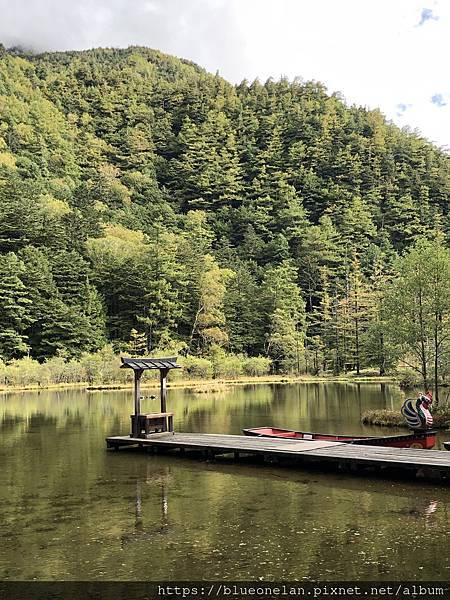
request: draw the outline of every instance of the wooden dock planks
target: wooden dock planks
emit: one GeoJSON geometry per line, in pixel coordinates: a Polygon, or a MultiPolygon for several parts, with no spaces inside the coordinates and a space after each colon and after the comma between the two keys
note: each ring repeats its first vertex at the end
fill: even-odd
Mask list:
{"type": "Polygon", "coordinates": [[[361,446],[339,442],[287,440],[275,438],[262,438],[238,435],[191,433],[162,433],[150,435],[145,439],[122,436],[107,437],[106,441],[109,448],[118,448],[125,446],[158,447],[168,449],[184,449],[201,450],[212,455],[232,453],[236,455],[240,453],[282,459],[294,459],[301,463],[316,462],[327,464],[336,463],[353,471],[368,466],[382,468],[388,467],[403,471],[416,471],[450,479],[450,452],[418,449],[391,448],[376,446],[361,446]]]}

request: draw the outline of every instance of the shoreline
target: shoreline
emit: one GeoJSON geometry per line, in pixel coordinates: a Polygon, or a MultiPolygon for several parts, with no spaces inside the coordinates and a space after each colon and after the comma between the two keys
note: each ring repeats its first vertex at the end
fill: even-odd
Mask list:
{"type": "MultiPolygon", "coordinates": [[[[326,375],[320,376],[306,375],[298,376],[276,375],[268,376],[253,376],[213,379],[184,379],[168,381],[168,389],[174,389],[203,388],[204,392],[214,393],[217,387],[222,388],[229,386],[275,384],[282,384],[286,385],[300,383],[352,383],[357,384],[374,383],[399,384],[395,376],[358,376],[344,375],[338,376],[326,375]],[[215,389],[208,391],[208,386],[215,389]]],[[[49,384],[45,385],[32,384],[27,386],[0,386],[0,394],[31,391],[31,392],[51,390],[60,390],[81,389],[87,392],[115,390],[131,390],[134,382],[121,382],[106,384],[98,384],[86,382],[49,384]]],[[[150,389],[159,388],[159,380],[142,381],[141,389],[150,389]]]]}

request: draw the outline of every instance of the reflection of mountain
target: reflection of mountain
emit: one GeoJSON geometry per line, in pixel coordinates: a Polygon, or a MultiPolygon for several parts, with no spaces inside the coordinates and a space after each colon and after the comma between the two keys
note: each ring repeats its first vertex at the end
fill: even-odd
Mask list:
{"type": "Polygon", "coordinates": [[[323,580],[336,578],[373,579],[417,578],[414,565],[424,565],[428,577],[439,579],[449,564],[446,505],[450,499],[450,491],[412,483],[384,482],[380,480],[348,478],[342,475],[311,473],[290,469],[202,462],[130,451],[105,453],[102,436],[87,428],[73,438],[54,428],[49,421],[39,434],[27,437],[6,457],[3,448],[0,475],[0,534],[5,541],[0,549],[0,578],[81,579],[165,579],[170,572],[177,579],[213,579],[221,576],[227,579],[245,579],[252,571],[254,579],[271,573],[275,579],[308,577],[323,580]],[[425,510],[430,503],[430,493],[438,505],[431,517],[433,528],[426,526],[425,510]],[[419,519],[410,513],[420,509],[419,519]],[[333,572],[326,573],[331,563],[333,572]]]}
{"type": "Polygon", "coordinates": [[[58,419],[58,427],[64,426],[66,419],[75,415],[83,419],[96,418],[116,412],[118,406],[125,407],[127,402],[131,404],[130,392],[119,392],[99,394],[94,397],[83,390],[72,389],[57,391],[46,390],[39,392],[25,392],[6,394],[0,394],[0,424],[9,416],[18,416],[27,419],[36,414],[40,414],[58,419]]]}
{"type": "MultiPolygon", "coordinates": [[[[450,560],[447,508],[450,498],[450,490],[412,482],[404,483],[244,464],[211,463],[131,451],[105,452],[104,435],[128,430],[132,391],[89,394],[72,391],[13,395],[0,398],[0,537],[0,579],[165,579],[170,572],[175,579],[252,579],[272,574],[274,579],[404,579],[417,579],[415,565],[421,564],[430,580],[447,576],[450,560]],[[430,498],[437,503],[433,513],[430,498]]],[[[346,386],[337,391],[335,385],[314,384],[303,386],[259,386],[234,389],[224,397],[196,397],[179,390],[169,390],[168,407],[174,411],[179,426],[206,431],[238,432],[242,426],[270,422],[324,424],[329,419],[341,430],[358,426],[359,408],[386,406],[394,392],[387,389],[384,397],[379,386],[346,386]]]]}
{"type": "MultiPolygon", "coordinates": [[[[78,418],[86,424],[95,422],[100,428],[104,422],[115,418],[129,426],[129,416],[132,411],[133,404],[132,389],[128,390],[119,390],[90,393],[83,390],[28,392],[0,395],[0,426],[4,421],[17,418],[28,419],[34,415],[46,415],[57,419],[59,427],[66,427],[69,419],[78,418]]],[[[261,404],[270,404],[272,397],[271,386],[239,386],[219,393],[203,394],[196,394],[186,390],[169,390],[168,399],[170,410],[174,410],[179,421],[184,422],[184,418],[199,413],[214,413],[226,410],[242,409],[246,407],[261,404]]],[[[151,400],[148,393],[142,403],[143,412],[154,410],[160,400],[151,400]]]]}
{"type": "Polygon", "coordinates": [[[41,413],[35,413],[26,418],[15,417],[13,418],[6,416],[0,425],[0,435],[2,446],[13,446],[22,443],[22,436],[36,434],[40,433],[41,429],[45,428],[47,430],[57,430],[57,419],[51,416],[49,417],[41,413]]]}

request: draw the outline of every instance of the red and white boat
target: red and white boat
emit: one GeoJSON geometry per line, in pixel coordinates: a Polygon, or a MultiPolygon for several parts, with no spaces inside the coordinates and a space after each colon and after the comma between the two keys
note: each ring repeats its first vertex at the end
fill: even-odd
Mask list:
{"type": "Polygon", "coordinates": [[[309,441],[313,440],[330,441],[361,445],[381,446],[397,448],[415,448],[430,449],[434,447],[436,443],[436,431],[431,430],[415,431],[409,434],[403,434],[388,436],[363,436],[315,433],[298,431],[271,427],[260,427],[243,429],[243,433],[249,436],[266,437],[309,441]]]}

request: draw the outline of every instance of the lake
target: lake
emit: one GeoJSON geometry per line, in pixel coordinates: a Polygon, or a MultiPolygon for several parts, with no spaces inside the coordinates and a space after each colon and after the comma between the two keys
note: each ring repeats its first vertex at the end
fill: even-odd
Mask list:
{"type": "MultiPolygon", "coordinates": [[[[0,395],[0,580],[327,580],[450,580],[450,489],[432,483],[395,481],[258,465],[212,462],[127,451],[106,451],[105,436],[129,433],[133,402],[131,391],[44,391],[0,395]]],[[[376,435],[397,431],[360,425],[360,414],[368,408],[399,408],[403,398],[397,387],[384,384],[315,384],[237,386],[212,394],[168,389],[168,408],[175,413],[174,424],[177,431],[239,434],[242,428],[269,425],[313,431],[376,435]]],[[[143,411],[158,410],[158,400],[143,400],[143,411]]],[[[441,440],[450,438],[450,434],[440,433],[441,440]]]]}

